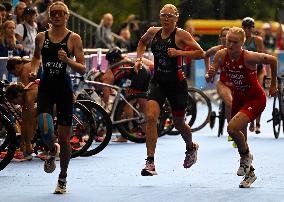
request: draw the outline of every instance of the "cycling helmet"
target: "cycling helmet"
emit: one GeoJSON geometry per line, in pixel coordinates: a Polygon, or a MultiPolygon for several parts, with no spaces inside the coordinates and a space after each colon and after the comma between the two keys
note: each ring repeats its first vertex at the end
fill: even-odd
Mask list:
{"type": "Polygon", "coordinates": [[[115,48],[111,48],[106,54],[106,60],[111,63],[117,61],[117,60],[122,58],[122,52],[120,48],[118,47],[113,47],[115,48]]]}
{"type": "Polygon", "coordinates": [[[254,19],[250,17],[245,17],[242,21],[242,26],[244,27],[248,27],[253,28],[255,26],[254,19]]]}

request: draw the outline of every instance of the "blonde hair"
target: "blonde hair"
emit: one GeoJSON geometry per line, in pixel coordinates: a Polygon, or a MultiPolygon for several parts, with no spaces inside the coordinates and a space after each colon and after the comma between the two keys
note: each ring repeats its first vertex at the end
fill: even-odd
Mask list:
{"type": "Polygon", "coordinates": [[[238,27],[234,27],[230,28],[227,34],[227,37],[230,33],[238,35],[241,41],[244,43],[246,38],[245,36],[245,32],[242,28],[238,27]]]}
{"type": "Polygon", "coordinates": [[[175,8],[177,7],[172,4],[165,4],[160,11],[160,14],[162,10],[166,8],[172,8],[170,9],[174,10],[176,16],[179,16],[179,13],[177,8],[175,8]]]}
{"type": "Polygon", "coordinates": [[[231,28],[229,27],[222,27],[220,31],[219,37],[221,37],[224,31],[227,31],[231,28]]]}
{"type": "Polygon", "coordinates": [[[68,7],[66,4],[60,1],[59,1],[52,3],[50,7],[49,8],[48,12],[50,15],[51,8],[54,6],[58,6],[56,5],[61,6],[65,9],[65,10],[68,15],[70,14],[68,7]]]}
{"type": "MultiPolygon", "coordinates": [[[[13,24],[14,24],[15,29],[16,27],[16,26],[15,22],[11,20],[8,20],[4,22],[1,27],[0,36],[0,41],[3,45],[6,41],[7,36],[6,32],[6,28],[8,27],[8,25],[12,23],[13,24]]],[[[16,38],[14,33],[13,38],[13,44],[16,45],[16,38]]]]}

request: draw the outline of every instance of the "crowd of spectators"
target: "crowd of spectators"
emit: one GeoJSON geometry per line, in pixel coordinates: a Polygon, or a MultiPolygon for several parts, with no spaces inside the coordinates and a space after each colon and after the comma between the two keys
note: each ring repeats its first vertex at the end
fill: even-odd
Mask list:
{"type": "Polygon", "coordinates": [[[63,0],[20,0],[13,9],[12,4],[7,2],[0,2],[0,57],[23,56],[30,56],[33,54],[35,43],[35,37],[39,31],[43,31],[49,28],[48,19],[48,14],[47,9],[53,2],[58,1],[65,1],[63,0]]]}
{"type": "MultiPolygon", "coordinates": [[[[9,55],[7,51],[13,49],[13,55],[24,55],[28,56],[32,55],[34,48],[34,43],[35,37],[38,32],[47,30],[49,28],[48,9],[51,4],[56,1],[61,1],[59,0],[20,0],[13,9],[12,4],[0,1],[0,16],[1,34],[0,55],[5,56],[9,55]],[[15,42],[11,43],[7,38],[8,28],[9,27],[15,36],[15,42]],[[7,21],[13,21],[15,25],[14,29],[12,23],[5,24],[8,27],[4,28],[4,24],[7,21]]],[[[109,49],[117,46],[126,52],[135,52],[138,42],[142,34],[146,30],[142,30],[141,23],[136,15],[131,14],[126,18],[124,22],[117,26],[117,33],[112,28],[115,20],[111,13],[105,13],[102,17],[99,26],[94,35],[94,48],[105,48],[109,49]],[[117,35],[116,37],[112,36],[114,31],[117,35]]],[[[281,24],[276,34],[271,32],[271,25],[268,23],[264,23],[262,28],[259,32],[263,38],[266,49],[269,53],[273,53],[276,50],[284,50],[283,35],[283,30],[281,24]]],[[[191,33],[194,37],[196,41],[200,41],[200,37],[194,33],[194,28],[189,20],[185,25],[184,29],[191,33]]]]}

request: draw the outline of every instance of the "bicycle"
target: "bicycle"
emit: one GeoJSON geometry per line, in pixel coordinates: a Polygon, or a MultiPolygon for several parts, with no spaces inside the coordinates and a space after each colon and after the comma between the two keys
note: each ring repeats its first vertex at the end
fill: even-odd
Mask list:
{"type": "Polygon", "coordinates": [[[93,81],[85,79],[84,76],[71,75],[71,78],[75,79],[79,79],[79,82],[76,94],[78,101],[86,105],[91,112],[98,111],[97,108],[102,101],[100,97],[96,92],[96,89],[87,88],[84,86],[101,87],[108,87],[112,89],[116,92],[111,108],[109,116],[111,121],[110,123],[105,121],[103,125],[105,135],[103,141],[99,145],[93,144],[88,151],[83,154],[83,156],[88,156],[93,155],[99,152],[98,145],[102,149],[108,144],[111,138],[112,134],[112,126],[115,126],[121,134],[123,136],[131,141],[139,143],[145,143],[145,137],[143,134],[143,130],[141,125],[145,123],[145,117],[141,110],[141,106],[138,101],[140,99],[146,99],[146,94],[144,93],[132,94],[125,96],[122,94],[123,88],[113,85],[106,84],[101,82],[93,81]],[[132,116],[128,118],[127,116],[125,119],[125,109],[128,108],[132,116]],[[87,105],[91,100],[96,101],[91,105],[87,105]]]}
{"type": "Polygon", "coordinates": [[[218,111],[218,116],[215,111],[212,111],[211,116],[210,114],[210,119],[209,124],[211,129],[213,129],[215,124],[216,118],[218,118],[218,123],[219,123],[218,127],[218,131],[217,135],[219,138],[222,134],[223,135],[224,128],[225,124],[226,116],[226,111],[225,102],[221,99],[219,100],[218,111]]]}
{"type": "MultiPolygon", "coordinates": [[[[14,155],[16,148],[19,147],[19,140],[20,135],[16,136],[15,128],[17,123],[21,124],[21,111],[20,107],[17,107],[8,101],[5,96],[5,88],[9,82],[0,81],[0,151],[1,155],[0,164],[0,170],[4,169],[8,165],[12,159],[14,155]]],[[[70,138],[70,142],[72,150],[71,157],[74,158],[81,155],[82,153],[86,151],[91,144],[94,136],[94,128],[95,124],[90,111],[83,105],[75,101],[72,119],[72,134],[70,138]]],[[[32,140],[33,147],[35,155],[37,153],[39,148],[41,151],[45,147],[41,140],[41,136],[38,129],[32,140]]],[[[56,119],[54,119],[55,123],[54,129],[56,134],[57,125],[56,123],[56,119]]]]}
{"type": "MultiPolygon", "coordinates": [[[[284,86],[283,81],[284,83],[284,78],[282,77],[277,77],[278,87],[278,95],[273,98],[273,101],[272,118],[267,121],[268,122],[272,121],[273,127],[273,131],[275,139],[278,139],[280,132],[281,122],[282,120],[283,133],[284,131],[284,86]]],[[[264,79],[263,85],[265,89],[267,89],[269,88],[271,79],[270,78],[265,76],[264,79]]]]}

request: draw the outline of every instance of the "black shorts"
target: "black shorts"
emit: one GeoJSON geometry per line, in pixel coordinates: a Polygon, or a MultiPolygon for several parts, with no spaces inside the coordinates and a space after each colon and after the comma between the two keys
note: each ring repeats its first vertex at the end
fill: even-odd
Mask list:
{"type": "Polygon", "coordinates": [[[178,82],[173,84],[173,83],[168,84],[162,83],[151,82],[147,93],[147,99],[149,100],[153,100],[157,101],[160,107],[162,107],[164,103],[166,98],[167,98],[170,104],[173,114],[175,114],[184,113],[187,106],[188,96],[188,91],[187,84],[186,80],[185,80],[178,82]]]}
{"type": "Polygon", "coordinates": [[[69,85],[57,85],[57,87],[54,86],[49,83],[42,82],[42,80],[41,79],[40,84],[38,90],[38,101],[37,106],[38,114],[47,113],[53,115],[53,111],[54,103],[56,106],[56,111],[57,121],[58,125],[67,126],[71,126],[72,124],[73,106],[73,97],[72,86],[68,84],[69,85]]]}

